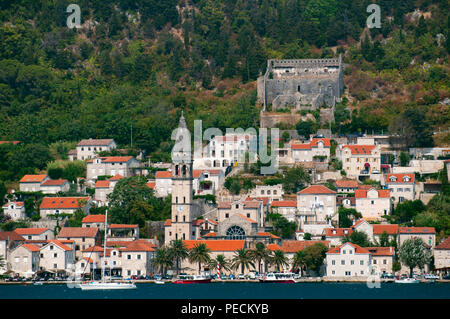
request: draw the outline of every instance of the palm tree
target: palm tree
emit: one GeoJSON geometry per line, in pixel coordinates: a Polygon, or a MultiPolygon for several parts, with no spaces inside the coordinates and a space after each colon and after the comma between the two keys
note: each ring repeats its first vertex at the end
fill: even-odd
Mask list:
{"type": "Polygon", "coordinates": [[[259,242],[255,244],[255,249],[251,251],[251,255],[254,260],[256,260],[256,261],[258,265],[258,272],[261,273],[261,261],[264,260],[265,262],[266,263],[270,255],[270,251],[267,249],[266,248],[264,244],[260,242],[259,242]]]}
{"type": "Polygon", "coordinates": [[[166,269],[173,266],[173,260],[170,254],[170,252],[168,248],[162,248],[157,250],[156,256],[153,260],[153,263],[157,268],[159,265],[161,274],[165,275],[165,269],[166,269]]]}
{"type": "Polygon", "coordinates": [[[209,262],[210,258],[210,250],[205,243],[199,243],[194,246],[194,247],[190,252],[188,257],[190,262],[192,263],[194,262],[198,262],[199,266],[199,275],[201,271],[201,265],[202,263],[206,264],[209,262]]]}
{"type": "Polygon", "coordinates": [[[209,264],[210,269],[215,269],[218,267],[220,272],[222,272],[222,270],[227,271],[231,270],[230,269],[230,263],[223,254],[218,254],[215,259],[210,259],[209,264]]]}
{"type": "Polygon", "coordinates": [[[271,259],[271,263],[276,266],[276,270],[279,271],[283,266],[287,266],[289,264],[288,259],[285,255],[283,251],[281,249],[277,249],[279,250],[274,251],[273,255],[271,259]]]}
{"type": "Polygon", "coordinates": [[[240,265],[241,267],[241,273],[245,273],[245,268],[249,268],[250,270],[250,266],[255,267],[254,265],[252,256],[250,251],[243,248],[241,249],[238,249],[232,259],[232,267],[236,269],[238,269],[240,265]]]}
{"type": "Polygon", "coordinates": [[[179,274],[179,270],[180,264],[183,260],[187,258],[189,254],[186,246],[184,242],[180,239],[176,240],[173,240],[169,248],[169,253],[171,257],[171,259],[176,261],[176,271],[177,275],[179,274]]]}
{"type": "Polygon", "coordinates": [[[294,256],[293,259],[293,269],[299,268],[301,276],[303,276],[303,270],[305,270],[307,265],[303,251],[297,251],[294,256]]]}

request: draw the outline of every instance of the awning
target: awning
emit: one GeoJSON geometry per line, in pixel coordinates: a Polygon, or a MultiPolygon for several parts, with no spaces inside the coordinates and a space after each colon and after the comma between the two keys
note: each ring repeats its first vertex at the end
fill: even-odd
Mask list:
{"type": "Polygon", "coordinates": [[[390,168],[390,165],[388,164],[381,164],[381,168],[390,168]]]}
{"type": "Polygon", "coordinates": [[[365,163],[364,166],[366,167],[370,167],[370,164],[369,163],[365,163]]]}

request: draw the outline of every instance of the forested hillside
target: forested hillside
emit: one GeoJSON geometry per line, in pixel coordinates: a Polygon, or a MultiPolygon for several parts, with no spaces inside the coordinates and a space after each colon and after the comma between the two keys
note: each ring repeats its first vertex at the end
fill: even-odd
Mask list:
{"type": "Polygon", "coordinates": [[[375,1],[381,8],[381,28],[365,29],[368,14],[365,7],[373,1],[335,0],[256,0],[246,1],[216,0],[106,0],[100,1],[80,0],[82,29],[69,29],[66,24],[68,5],[75,1],[49,0],[20,0],[0,2],[0,140],[18,140],[22,142],[18,147],[0,146],[0,179],[11,180],[26,172],[44,168],[46,160],[65,156],[69,146],[59,141],[75,142],[83,138],[113,138],[122,146],[130,143],[131,125],[133,133],[133,146],[144,150],[155,159],[167,159],[171,146],[170,133],[176,125],[180,110],[184,109],[190,126],[193,119],[203,119],[203,127],[253,127],[258,125],[260,108],[256,105],[255,79],[265,71],[267,58],[318,58],[342,55],[346,64],[345,77],[348,102],[338,108],[333,130],[342,133],[362,131],[390,131],[417,137],[406,146],[450,145],[450,134],[446,133],[433,135],[433,131],[449,129],[449,107],[443,101],[450,96],[449,59],[449,5],[447,0],[375,1]],[[20,165],[16,159],[29,158],[29,162],[20,165]],[[21,168],[12,171],[11,164],[21,168]]]}

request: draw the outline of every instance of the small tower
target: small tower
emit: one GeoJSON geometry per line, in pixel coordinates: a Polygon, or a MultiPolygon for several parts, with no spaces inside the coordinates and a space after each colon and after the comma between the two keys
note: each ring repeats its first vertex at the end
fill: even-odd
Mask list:
{"type": "Polygon", "coordinates": [[[171,235],[165,242],[176,239],[189,240],[193,238],[192,229],[192,213],[193,191],[193,162],[192,158],[190,133],[186,125],[185,119],[182,112],[180,119],[176,135],[176,142],[172,154],[172,204],[171,235]]]}

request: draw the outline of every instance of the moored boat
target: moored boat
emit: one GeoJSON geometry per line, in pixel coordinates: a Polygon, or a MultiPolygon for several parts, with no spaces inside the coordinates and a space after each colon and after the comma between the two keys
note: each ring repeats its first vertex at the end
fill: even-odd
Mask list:
{"type": "Polygon", "coordinates": [[[260,282],[265,283],[296,283],[295,277],[294,279],[295,274],[291,273],[268,273],[268,274],[264,276],[265,277],[259,279],[260,282]]]}
{"type": "Polygon", "coordinates": [[[202,275],[194,275],[180,274],[174,282],[174,283],[179,284],[199,283],[210,283],[212,278],[211,277],[210,275],[200,274],[202,275]]]}
{"type": "Polygon", "coordinates": [[[413,278],[402,278],[404,279],[399,279],[395,280],[395,283],[410,284],[420,283],[420,280],[413,278]]]}

